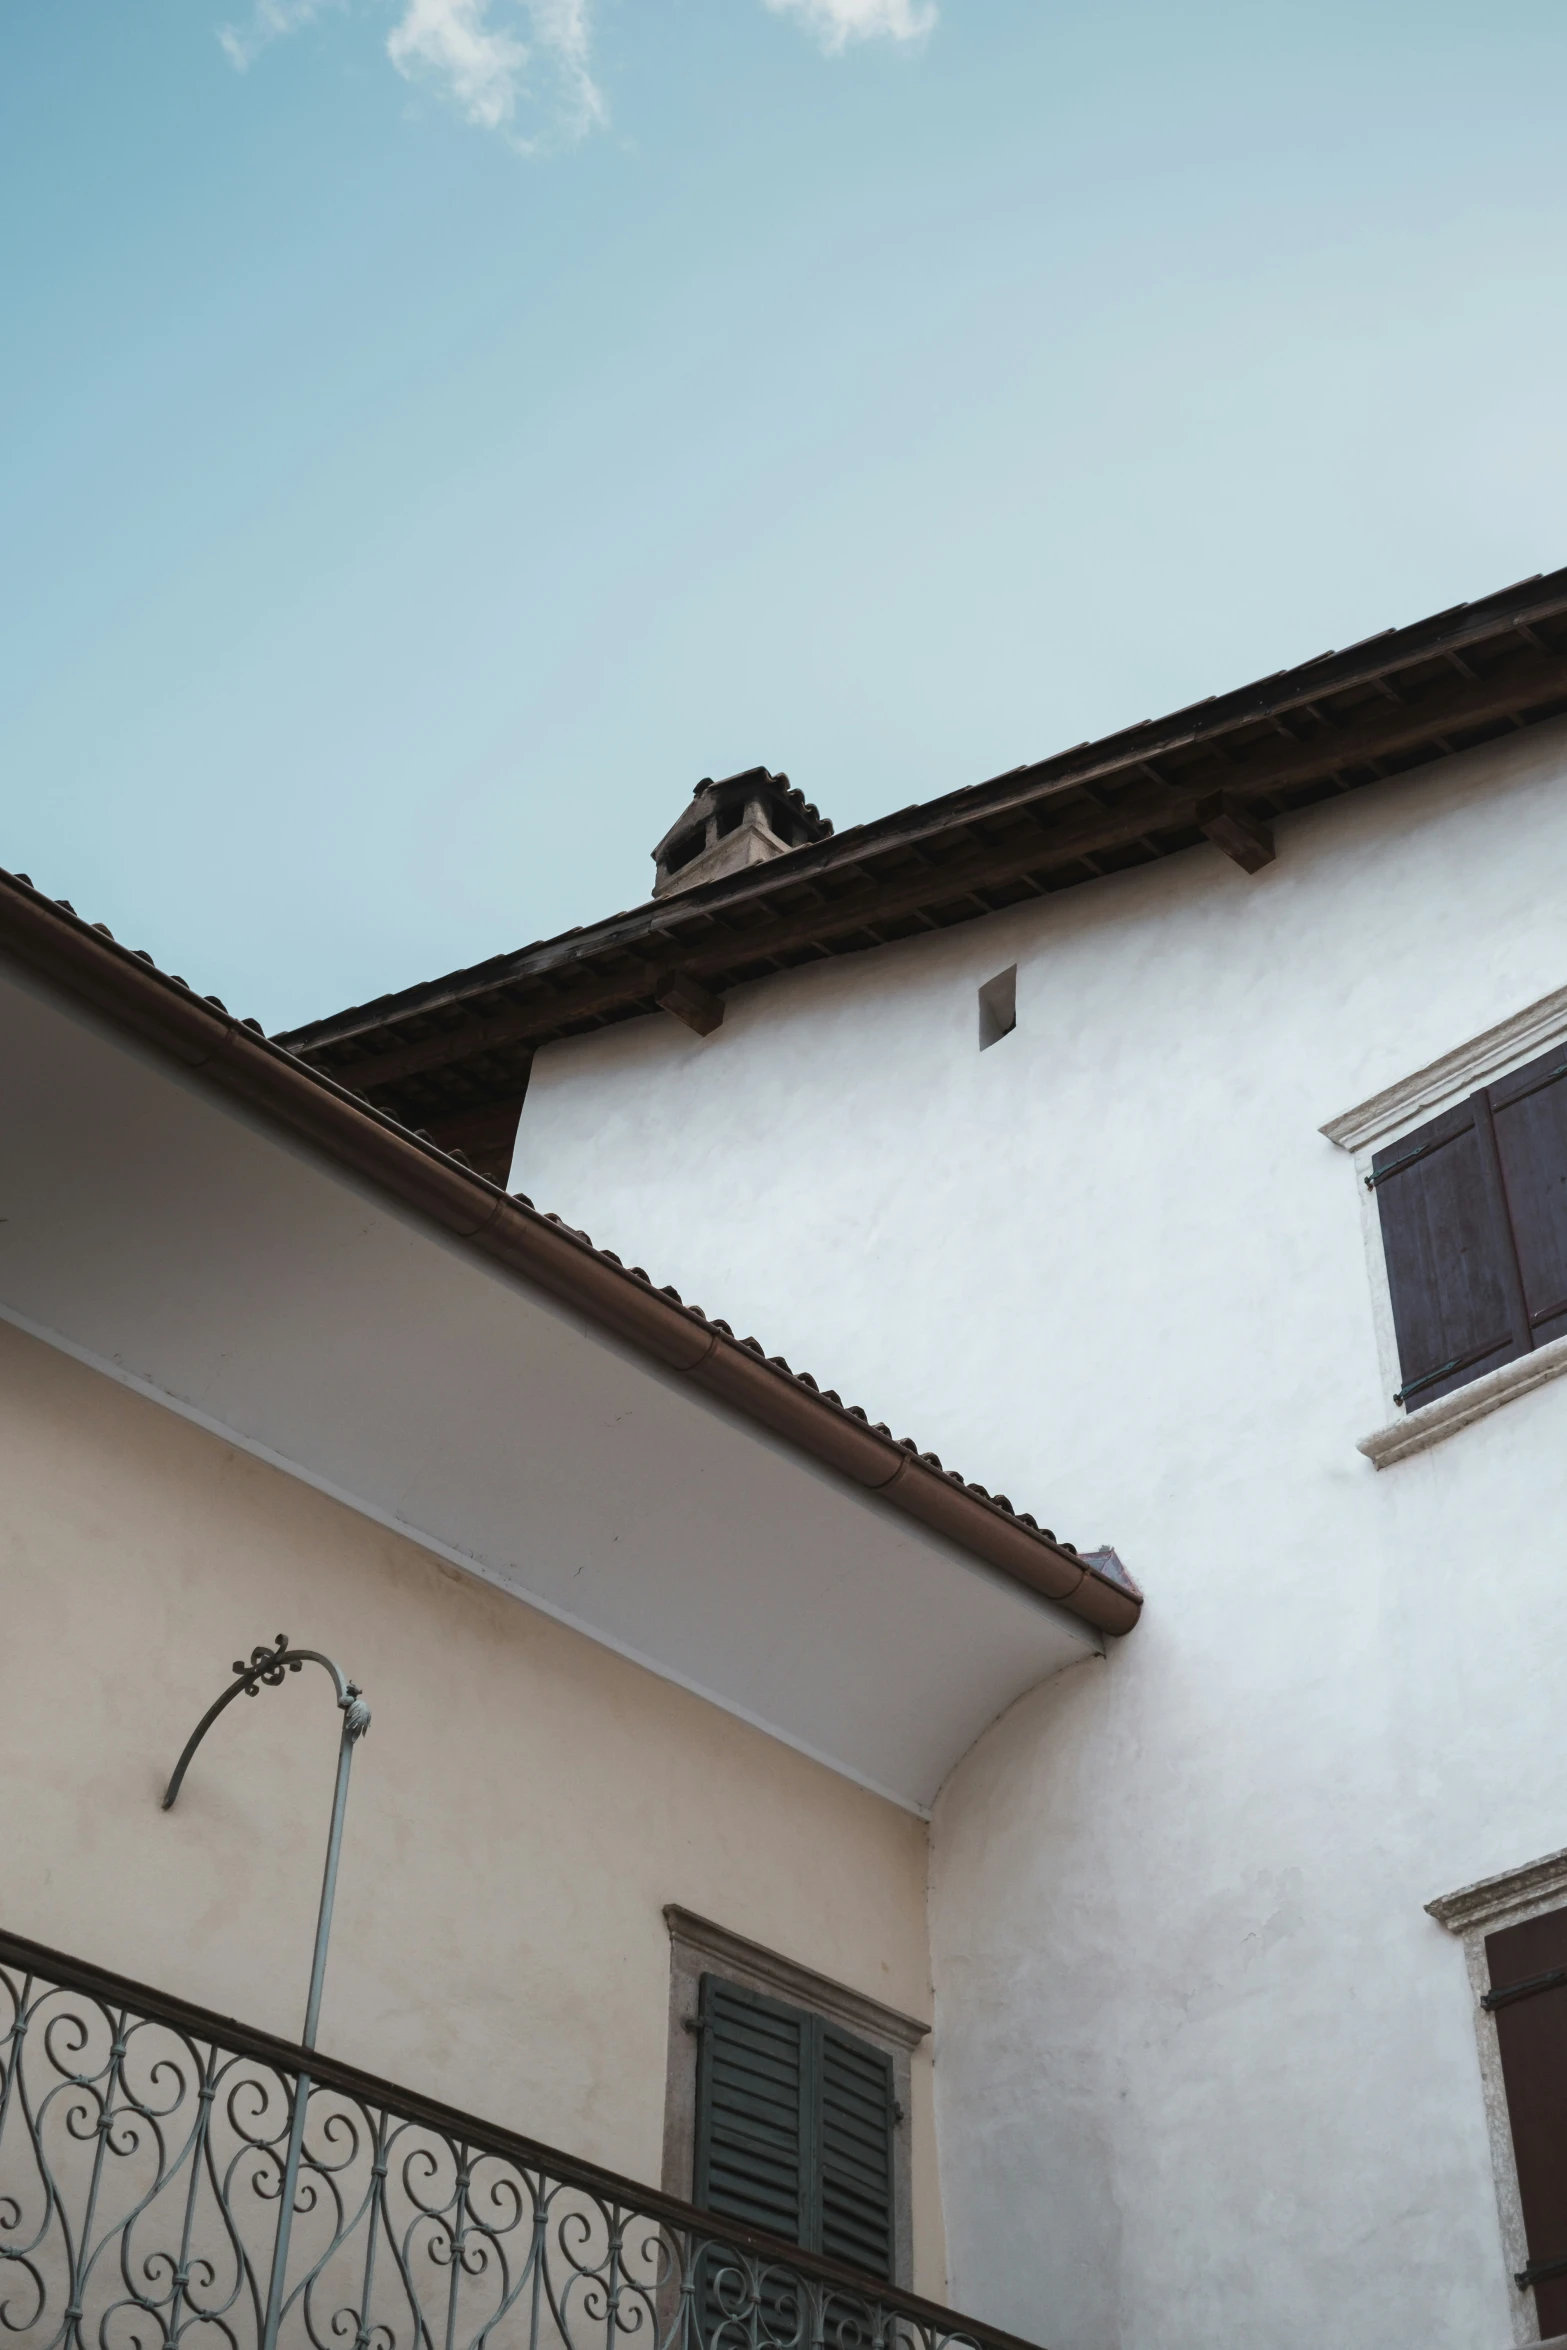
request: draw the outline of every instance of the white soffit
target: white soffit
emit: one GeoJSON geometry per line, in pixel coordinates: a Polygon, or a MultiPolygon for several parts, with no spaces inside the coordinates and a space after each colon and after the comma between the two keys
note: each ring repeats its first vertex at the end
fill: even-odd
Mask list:
{"type": "Polygon", "coordinates": [[[0,1313],[911,1809],[927,1810],[947,1772],[987,1724],[1028,1688],[1100,1645],[1093,1632],[619,1345],[593,1326],[32,986],[1,978],[0,1313]]]}

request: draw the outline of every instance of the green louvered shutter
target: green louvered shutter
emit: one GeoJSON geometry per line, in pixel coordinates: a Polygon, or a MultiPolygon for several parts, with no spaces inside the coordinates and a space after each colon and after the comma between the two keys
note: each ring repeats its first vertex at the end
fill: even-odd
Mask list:
{"type": "Polygon", "coordinates": [[[890,2281],[893,2270],[893,2129],[895,2113],[891,2059],[883,2052],[810,2013],[708,1974],[702,1977],[694,2199],[700,2206],[890,2281]]]}
{"type": "Polygon", "coordinates": [[[701,2022],[694,2199],[702,2207],[801,2245],[809,2242],[814,2169],[811,2026],[814,2019],[782,2003],[707,1974],[701,1981],[701,2022]]]}
{"type": "Polygon", "coordinates": [[[819,2028],[821,2054],[820,2189],[820,2248],[825,2255],[888,2281],[893,2271],[893,2175],[892,2140],[894,2105],[891,2057],[824,2022],[819,2028]]]}

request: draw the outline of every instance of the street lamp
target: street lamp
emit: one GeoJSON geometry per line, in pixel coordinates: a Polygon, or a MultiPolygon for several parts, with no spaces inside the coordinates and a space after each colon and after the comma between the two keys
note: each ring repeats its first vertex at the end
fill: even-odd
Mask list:
{"type": "MultiPolygon", "coordinates": [[[[197,1747],[223,1710],[241,1694],[254,1697],[262,1686],[280,1686],[286,1672],[299,1673],[307,1662],[319,1665],[330,1675],[342,1720],[335,1785],[302,2041],[305,2051],[315,2049],[353,1749],[370,1725],[371,1715],[356,1683],[346,1679],[336,1664],[319,1651],[290,1648],[286,1634],[278,1634],[274,1646],[253,1648],[249,1662],[235,1661],[232,1670],[236,1677],[203,1716],[179,1757],[161,1803],[164,1810],[172,1808],[197,1747]]],[[[261,2350],[275,2350],[282,2311],[289,2247],[311,2079],[302,2067],[296,2080],[261,2350]]]]}

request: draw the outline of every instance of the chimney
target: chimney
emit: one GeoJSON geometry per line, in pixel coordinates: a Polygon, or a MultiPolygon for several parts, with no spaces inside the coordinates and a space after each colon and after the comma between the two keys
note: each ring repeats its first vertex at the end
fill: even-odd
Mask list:
{"type": "Polygon", "coordinates": [[[787,779],[759,767],[719,780],[704,778],[695,788],[691,805],[653,850],[656,872],[652,895],[658,899],[771,860],[796,847],[828,838],[834,829],[787,779]]]}

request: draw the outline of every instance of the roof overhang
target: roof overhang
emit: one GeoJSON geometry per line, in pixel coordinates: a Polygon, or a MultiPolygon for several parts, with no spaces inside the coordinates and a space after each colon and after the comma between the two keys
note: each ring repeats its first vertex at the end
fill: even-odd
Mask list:
{"type": "Polygon", "coordinates": [[[1099,1644],[1092,1615],[1134,1623],[1137,1601],[1062,1548],[741,1347],[566,1233],[378,1119],[230,1020],[34,897],[0,887],[0,1053],[7,1107],[0,1146],[0,1314],[906,1806],[925,1810],[955,1759],[1014,1697],[1099,1644]],[[789,1416],[840,1431],[841,1459],[805,1447],[789,1416]],[[404,1153],[401,1189],[387,1182],[387,1153],[404,1153]],[[1079,1613],[1046,1594],[1052,1576],[1079,1613]]]}
{"type": "Polygon", "coordinates": [[[504,1174],[532,1054],[540,1045],[674,1005],[681,987],[698,989],[718,1017],[726,990],[792,967],[949,927],[1182,852],[1223,850],[1250,871],[1272,856],[1271,826],[1281,817],[1567,711],[1567,571],[1558,571],[1175,713],[871,822],[747,870],[313,1023],[285,1039],[293,1050],[405,1122],[465,1146],[504,1174]]]}

